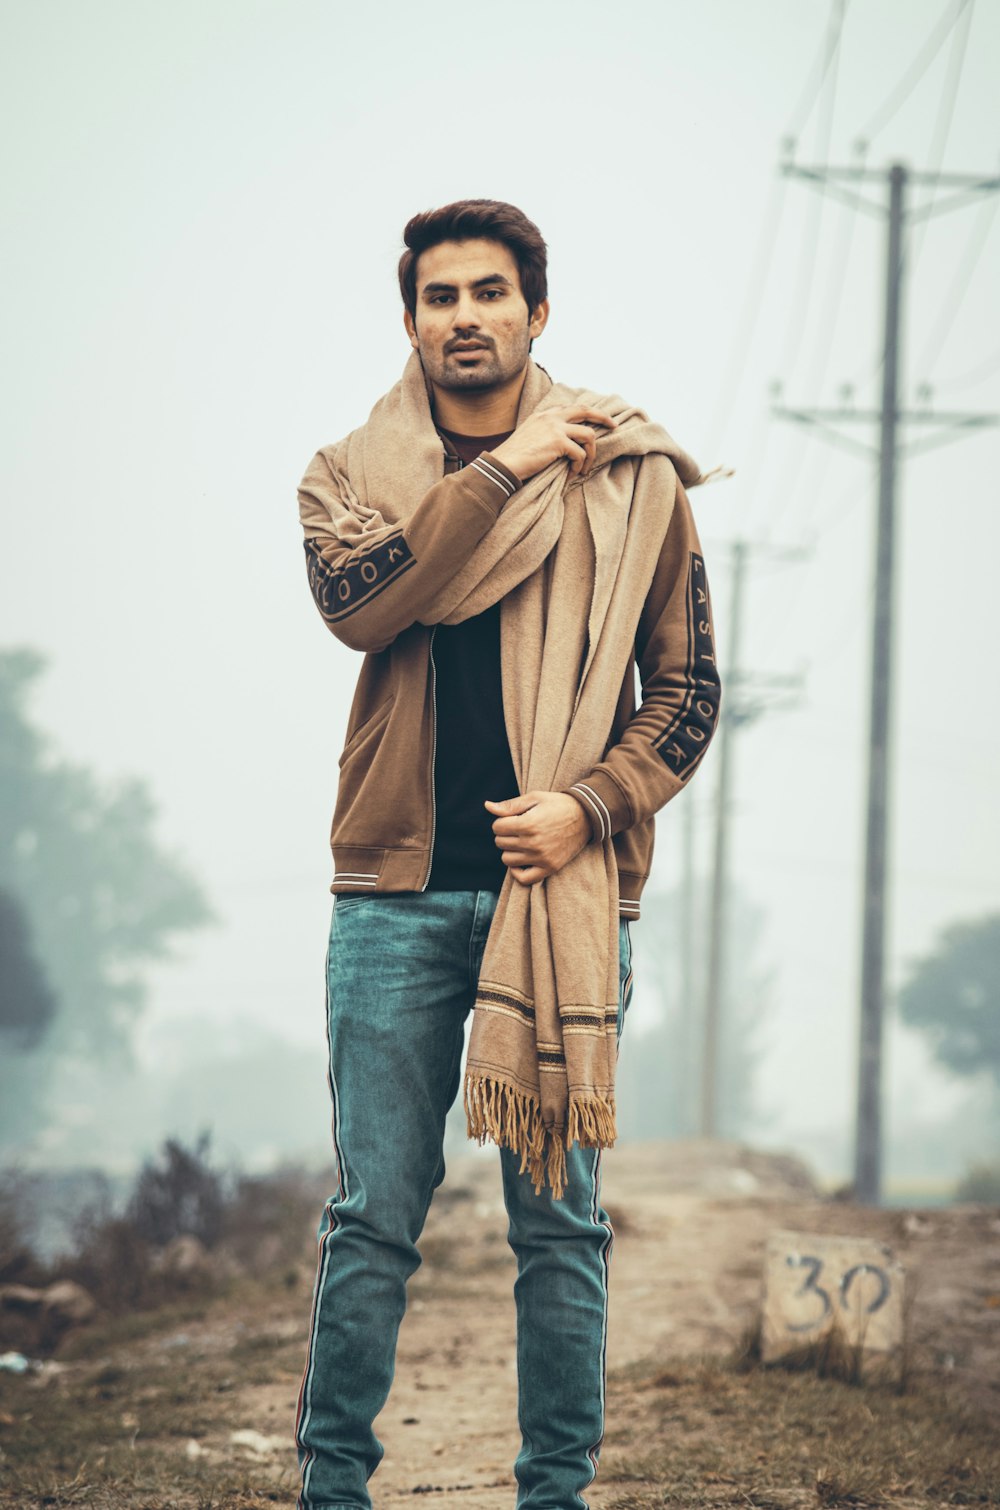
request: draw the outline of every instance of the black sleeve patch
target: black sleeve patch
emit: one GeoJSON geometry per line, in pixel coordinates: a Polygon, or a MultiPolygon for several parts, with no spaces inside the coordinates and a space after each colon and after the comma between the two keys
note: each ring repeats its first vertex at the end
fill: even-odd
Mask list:
{"type": "Polygon", "coordinates": [[[654,747],[673,773],[684,781],[693,772],[709,743],[717,723],[720,700],[720,680],[716,663],[710,615],[710,604],[703,558],[692,551],[689,557],[687,597],[688,658],[686,667],[688,687],[682,707],[665,732],[654,741],[654,747]]]}
{"type": "Polygon", "coordinates": [[[370,601],[415,564],[415,558],[400,532],[383,540],[363,554],[354,556],[341,568],[334,568],[323,558],[315,539],[305,539],[305,546],[309,584],[315,601],[325,621],[330,624],[340,621],[370,601]]]}

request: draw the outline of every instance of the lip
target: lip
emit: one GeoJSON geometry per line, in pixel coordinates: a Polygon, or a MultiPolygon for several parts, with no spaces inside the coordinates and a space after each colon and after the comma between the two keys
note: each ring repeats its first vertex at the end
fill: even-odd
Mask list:
{"type": "Polygon", "coordinates": [[[482,351],[489,350],[485,344],[477,343],[475,344],[467,344],[453,345],[449,350],[449,354],[467,355],[482,351]]]}

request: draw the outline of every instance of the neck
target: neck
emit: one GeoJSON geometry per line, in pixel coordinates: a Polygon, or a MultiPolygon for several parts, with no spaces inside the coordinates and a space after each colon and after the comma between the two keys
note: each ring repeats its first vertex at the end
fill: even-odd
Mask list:
{"type": "Polygon", "coordinates": [[[514,378],[487,390],[465,392],[460,390],[442,388],[432,381],[433,397],[432,407],[435,423],[445,430],[468,436],[497,435],[515,428],[519,403],[527,372],[526,366],[514,378]]]}

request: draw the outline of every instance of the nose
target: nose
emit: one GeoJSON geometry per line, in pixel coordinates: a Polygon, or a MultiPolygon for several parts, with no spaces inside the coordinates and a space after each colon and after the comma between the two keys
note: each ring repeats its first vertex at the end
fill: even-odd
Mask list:
{"type": "Polygon", "coordinates": [[[466,291],[460,294],[454,307],[453,318],[453,325],[456,332],[479,330],[481,322],[479,308],[471,292],[466,291]]]}

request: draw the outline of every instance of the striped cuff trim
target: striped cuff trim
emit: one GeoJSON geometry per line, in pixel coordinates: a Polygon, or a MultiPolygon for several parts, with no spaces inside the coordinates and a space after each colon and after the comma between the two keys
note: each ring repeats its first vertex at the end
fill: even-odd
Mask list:
{"type": "Polygon", "coordinates": [[[638,900],[619,899],[619,912],[638,913],[640,909],[640,904],[638,900]]]}
{"type": "Polygon", "coordinates": [[[372,873],[357,873],[339,872],[334,874],[333,883],[349,883],[354,886],[376,886],[378,876],[372,873]]]}
{"type": "Polygon", "coordinates": [[[611,837],[612,823],[610,812],[606,805],[597,793],[583,782],[577,782],[569,790],[578,794],[587,802],[598,818],[601,825],[601,840],[611,837]]]}
{"type": "Polygon", "coordinates": [[[517,490],[510,480],[495,466],[484,457],[480,456],[473,461],[470,465],[484,476],[496,484],[504,491],[505,497],[509,499],[517,490]]]}
{"type": "Polygon", "coordinates": [[[600,827],[600,835],[602,842],[605,836],[604,829],[604,820],[603,815],[590,796],[578,786],[570,787],[570,789],[590,811],[596,819],[600,827]]]}

